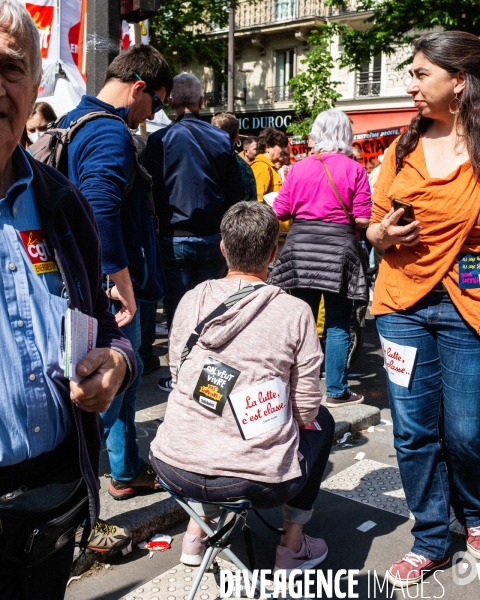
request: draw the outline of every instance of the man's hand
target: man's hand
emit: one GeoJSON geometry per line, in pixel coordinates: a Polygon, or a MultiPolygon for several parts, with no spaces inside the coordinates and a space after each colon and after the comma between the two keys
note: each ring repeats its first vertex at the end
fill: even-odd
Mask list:
{"type": "Polygon", "coordinates": [[[78,365],[76,370],[78,375],[86,378],[79,383],[70,381],[70,397],[73,403],[86,412],[105,412],[123,382],[127,368],[126,360],[120,352],[106,348],[95,348],[86,355],[78,365]]]}
{"type": "Polygon", "coordinates": [[[403,208],[396,210],[396,212],[392,207],[381,222],[370,226],[367,232],[367,237],[372,244],[376,247],[385,250],[389,248],[393,245],[398,245],[413,246],[419,243],[421,227],[419,221],[414,221],[408,225],[404,226],[398,225],[398,221],[404,212],[403,208]]]}
{"type": "Polygon", "coordinates": [[[109,276],[116,285],[111,289],[111,299],[121,303],[121,307],[115,315],[116,322],[119,327],[122,327],[132,320],[136,311],[136,303],[128,266],[120,271],[109,275],[109,276]]]}

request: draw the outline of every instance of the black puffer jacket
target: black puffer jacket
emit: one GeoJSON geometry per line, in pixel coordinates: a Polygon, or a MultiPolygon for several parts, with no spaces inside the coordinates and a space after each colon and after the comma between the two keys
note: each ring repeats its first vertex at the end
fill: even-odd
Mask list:
{"type": "Polygon", "coordinates": [[[312,288],[335,293],[344,293],[350,299],[367,303],[368,295],[366,277],[359,257],[358,242],[353,227],[347,224],[330,223],[318,220],[295,220],[288,235],[282,254],[272,272],[270,282],[284,289],[305,288],[312,288]]]}

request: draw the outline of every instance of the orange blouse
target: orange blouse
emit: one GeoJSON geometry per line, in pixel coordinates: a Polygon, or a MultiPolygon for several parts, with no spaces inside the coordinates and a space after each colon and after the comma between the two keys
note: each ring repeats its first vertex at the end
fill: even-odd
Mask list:
{"type": "Polygon", "coordinates": [[[416,149],[404,158],[403,168],[397,176],[395,151],[398,140],[393,143],[384,159],[373,197],[374,202],[371,224],[379,223],[390,208],[393,197],[413,204],[416,218],[422,226],[420,242],[414,246],[394,245],[387,250],[381,263],[375,286],[372,314],[379,315],[404,310],[415,304],[439,283],[443,282],[453,302],[465,320],[480,334],[480,288],[459,289],[458,258],[459,253],[480,253],[480,187],[475,180],[468,160],[444,178],[431,178],[427,170],[421,138],[416,149]]]}

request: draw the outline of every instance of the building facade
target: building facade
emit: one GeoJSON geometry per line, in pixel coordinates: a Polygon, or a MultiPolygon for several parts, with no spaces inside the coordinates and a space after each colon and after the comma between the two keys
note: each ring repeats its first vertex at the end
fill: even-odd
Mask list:
{"type": "MultiPolygon", "coordinates": [[[[240,120],[240,135],[257,135],[264,127],[273,126],[285,131],[295,115],[291,107],[290,79],[304,68],[301,62],[309,48],[308,38],[312,29],[332,21],[349,24],[355,28],[364,27],[363,21],[369,14],[356,12],[354,0],[348,0],[342,9],[325,5],[324,0],[240,0],[235,17],[235,113],[240,120]]],[[[358,144],[363,147],[363,140],[372,139],[372,133],[391,133],[392,140],[400,127],[408,125],[415,112],[411,99],[404,90],[408,81],[408,69],[396,69],[408,56],[408,49],[401,48],[394,56],[376,56],[358,72],[336,67],[331,75],[332,80],[341,82],[337,89],[341,95],[335,106],[347,112],[352,121],[358,144]]],[[[187,70],[197,75],[204,84],[205,106],[202,112],[203,119],[226,108],[226,86],[216,74],[198,65],[189,65],[187,70]]],[[[333,39],[331,50],[334,59],[340,55],[339,40],[333,39]]],[[[209,35],[226,38],[229,31],[211,28],[209,35]]]]}

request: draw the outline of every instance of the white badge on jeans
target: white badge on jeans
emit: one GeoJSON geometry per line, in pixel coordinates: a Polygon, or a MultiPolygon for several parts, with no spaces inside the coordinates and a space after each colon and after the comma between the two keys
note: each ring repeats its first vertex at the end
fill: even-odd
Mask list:
{"type": "Polygon", "coordinates": [[[280,377],[276,377],[261,384],[250,387],[229,396],[230,403],[243,438],[247,440],[263,434],[279,427],[287,422],[287,405],[285,387],[280,377]]]}
{"type": "Polygon", "coordinates": [[[417,348],[398,344],[387,340],[380,335],[380,339],[384,358],[384,367],[391,382],[408,389],[417,353],[417,348]]]}

